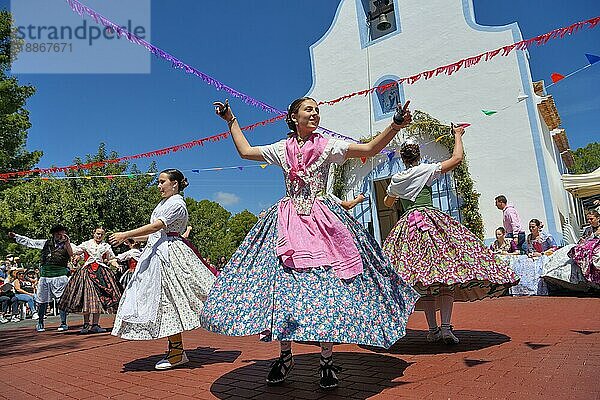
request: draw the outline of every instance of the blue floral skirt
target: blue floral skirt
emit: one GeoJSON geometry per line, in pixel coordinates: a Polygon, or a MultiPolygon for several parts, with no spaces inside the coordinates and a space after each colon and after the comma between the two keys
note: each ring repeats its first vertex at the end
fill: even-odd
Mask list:
{"type": "Polygon", "coordinates": [[[417,292],[404,282],[394,270],[378,244],[359,223],[338,205],[327,198],[323,202],[350,229],[362,258],[364,269],[362,273],[350,280],[339,280],[331,267],[326,266],[300,271],[285,268],[276,255],[277,229],[277,205],[271,207],[264,217],[254,226],[220,274],[205,303],[201,320],[206,329],[217,333],[235,336],[261,334],[266,341],[277,340],[310,341],[363,344],[388,348],[404,335],[407,321],[419,296],[417,292]]]}

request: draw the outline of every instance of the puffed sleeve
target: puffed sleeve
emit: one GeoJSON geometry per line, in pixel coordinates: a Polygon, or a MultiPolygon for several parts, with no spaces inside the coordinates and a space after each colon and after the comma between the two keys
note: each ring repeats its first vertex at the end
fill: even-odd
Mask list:
{"type": "Polygon", "coordinates": [[[338,164],[342,164],[345,160],[347,151],[350,143],[342,140],[332,138],[328,140],[332,142],[331,152],[328,158],[330,162],[338,164]]]}
{"type": "Polygon", "coordinates": [[[557,246],[556,242],[552,236],[549,233],[545,241],[547,249],[556,248],[557,246]]]}
{"type": "Polygon", "coordinates": [[[281,147],[285,148],[285,140],[284,140],[271,144],[262,146],[258,146],[259,149],[263,157],[268,164],[282,166],[284,161],[285,160],[281,160],[281,147]]]}
{"type": "Polygon", "coordinates": [[[185,204],[182,199],[182,201],[173,201],[163,207],[159,212],[156,219],[160,219],[164,224],[168,233],[169,229],[174,222],[179,221],[183,219],[187,219],[188,213],[185,204]]]}
{"type": "Polygon", "coordinates": [[[430,187],[436,179],[437,180],[441,175],[441,164],[439,161],[438,163],[430,164],[428,164],[432,166],[430,168],[431,174],[426,184],[430,187]]]}

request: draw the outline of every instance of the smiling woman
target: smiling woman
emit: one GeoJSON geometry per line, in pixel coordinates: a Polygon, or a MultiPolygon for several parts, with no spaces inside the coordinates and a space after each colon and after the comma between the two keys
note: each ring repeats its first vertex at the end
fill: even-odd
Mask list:
{"type": "Polygon", "coordinates": [[[418,295],[398,277],[374,240],[325,190],[331,164],[339,164],[351,157],[371,156],[379,152],[412,118],[407,104],[403,107],[398,105],[393,122],[378,136],[367,144],[352,144],[315,133],[320,121],[320,111],[315,99],[303,97],[293,101],[288,109],[286,122],[290,130],[287,138],[266,146],[253,146],[249,144],[227,101],[214,103],[216,113],[227,122],[236,148],[242,158],[261,161],[282,167],[287,195],[264,213],[223,269],[205,304],[202,321],[206,329],[231,336],[261,334],[264,340],[280,340],[281,353],[268,374],[266,382],[272,385],[283,383],[294,364],[291,349],[291,340],[316,341],[321,343],[320,386],[324,389],[332,389],[338,385],[337,369],[332,360],[332,343],[355,343],[388,347],[404,335],[408,316],[412,311],[418,295]]]}
{"type": "Polygon", "coordinates": [[[185,201],[180,193],[189,184],[179,169],[166,169],[159,174],[158,186],[162,199],[152,213],[149,224],[126,232],[116,232],[109,238],[112,244],[117,245],[128,239],[148,241],[140,257],[135,271],[131,277],[121,300],[113,328],[112,334],[128,340],[148,340],[168,337],[168,354],[154,366],[158,370],[169,369],[189,361],[184,350],[181,333],[200,327],[200,313],[207,295],[214,281],[214,273],[200,256],[196,248],[183,235],[188,226],[188,213],[185,201]]]}

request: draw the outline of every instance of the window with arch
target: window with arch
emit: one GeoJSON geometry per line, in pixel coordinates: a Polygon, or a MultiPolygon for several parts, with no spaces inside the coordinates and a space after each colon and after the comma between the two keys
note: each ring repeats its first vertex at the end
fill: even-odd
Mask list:
{"type": "MultiPolygon", "coordinates": [[[[391,116],[394,112],[397,104],[405,102],[405,98],[403,86],[396,83],[384,91],[375,90],[373,93],[374,99],[373,98],[375,119],[378,120],[391,116]]],[[[377,83],[376,86],[380,86],[397,82],[397,78],[393,77],[388,77],[377,83]]]]}

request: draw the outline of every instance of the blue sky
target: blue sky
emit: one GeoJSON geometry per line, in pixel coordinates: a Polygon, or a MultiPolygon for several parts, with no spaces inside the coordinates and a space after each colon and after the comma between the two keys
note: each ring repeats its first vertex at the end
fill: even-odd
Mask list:
{"type": "MultiPolygon", "coordinates": [[[[28,148],[45,151],[39,167],[71,164],[74,157],[96,152],[99,142],[105,142],[108,149],[127,155],[153,150],[222,132],[227,126],[213,114],[212,101],[226,97],[197,78],[174,69],[163,60],[152,58],[151,74],[17,74],[21,83],[33,84],[38,91],[27,103],[33,127],[29,130],[28,148]]],[[[218,2],[183,0],[172,2],[152,0],[151,42],[175,55],[185,62],[243,92],[283,110],[293,98],[305,95],[312,83],[309,47],[323,35],[330,25],[338,5],[338,0],[309,0],[285,2],[271,0],[218,2]]],[[[188,174],[191,185],[185,193],[197,199],[219,200],[229,211],[236,212],[247,209],[255,213],[275,202],[284,192],[280,172],[273,167],[188,174]]],[[[485,25],[502,25],[517,21],[525,39],[577,21],[600,15],[600,4],[597,0],[547,1],[492,1],[474,0],[476,21],[485,25]]],[[[596,65],[549,89],[556,102],[573,150],[600,139],[600,64],[596,65]]],[[[600,26],[529,51],[533,79],[549,81],[551,72],[568,73],[586,64],[584,53],[600,54],[600,26]]],[[[246,165],[251,163],[239,158],[229,139],[203,147],[155,158],[159,168],[176,167],[185,170],[218,166],[246,165]]],[[[247,134],[251,144],[265,144],[279,140],[287,130],[281,121],[247,134]]],[[[268,114],[237,101],[232,101],[233,109],[239,120],[246,124],[269,118],[268,114]]],[[[0,0],[0,8],[10,8],[9,0],[0,0]]],[[[143,169],[148,163],[143,161],[137,164],[143,169]]],[[[363,88],[348,88],[348,92],[363,88]]]]}

